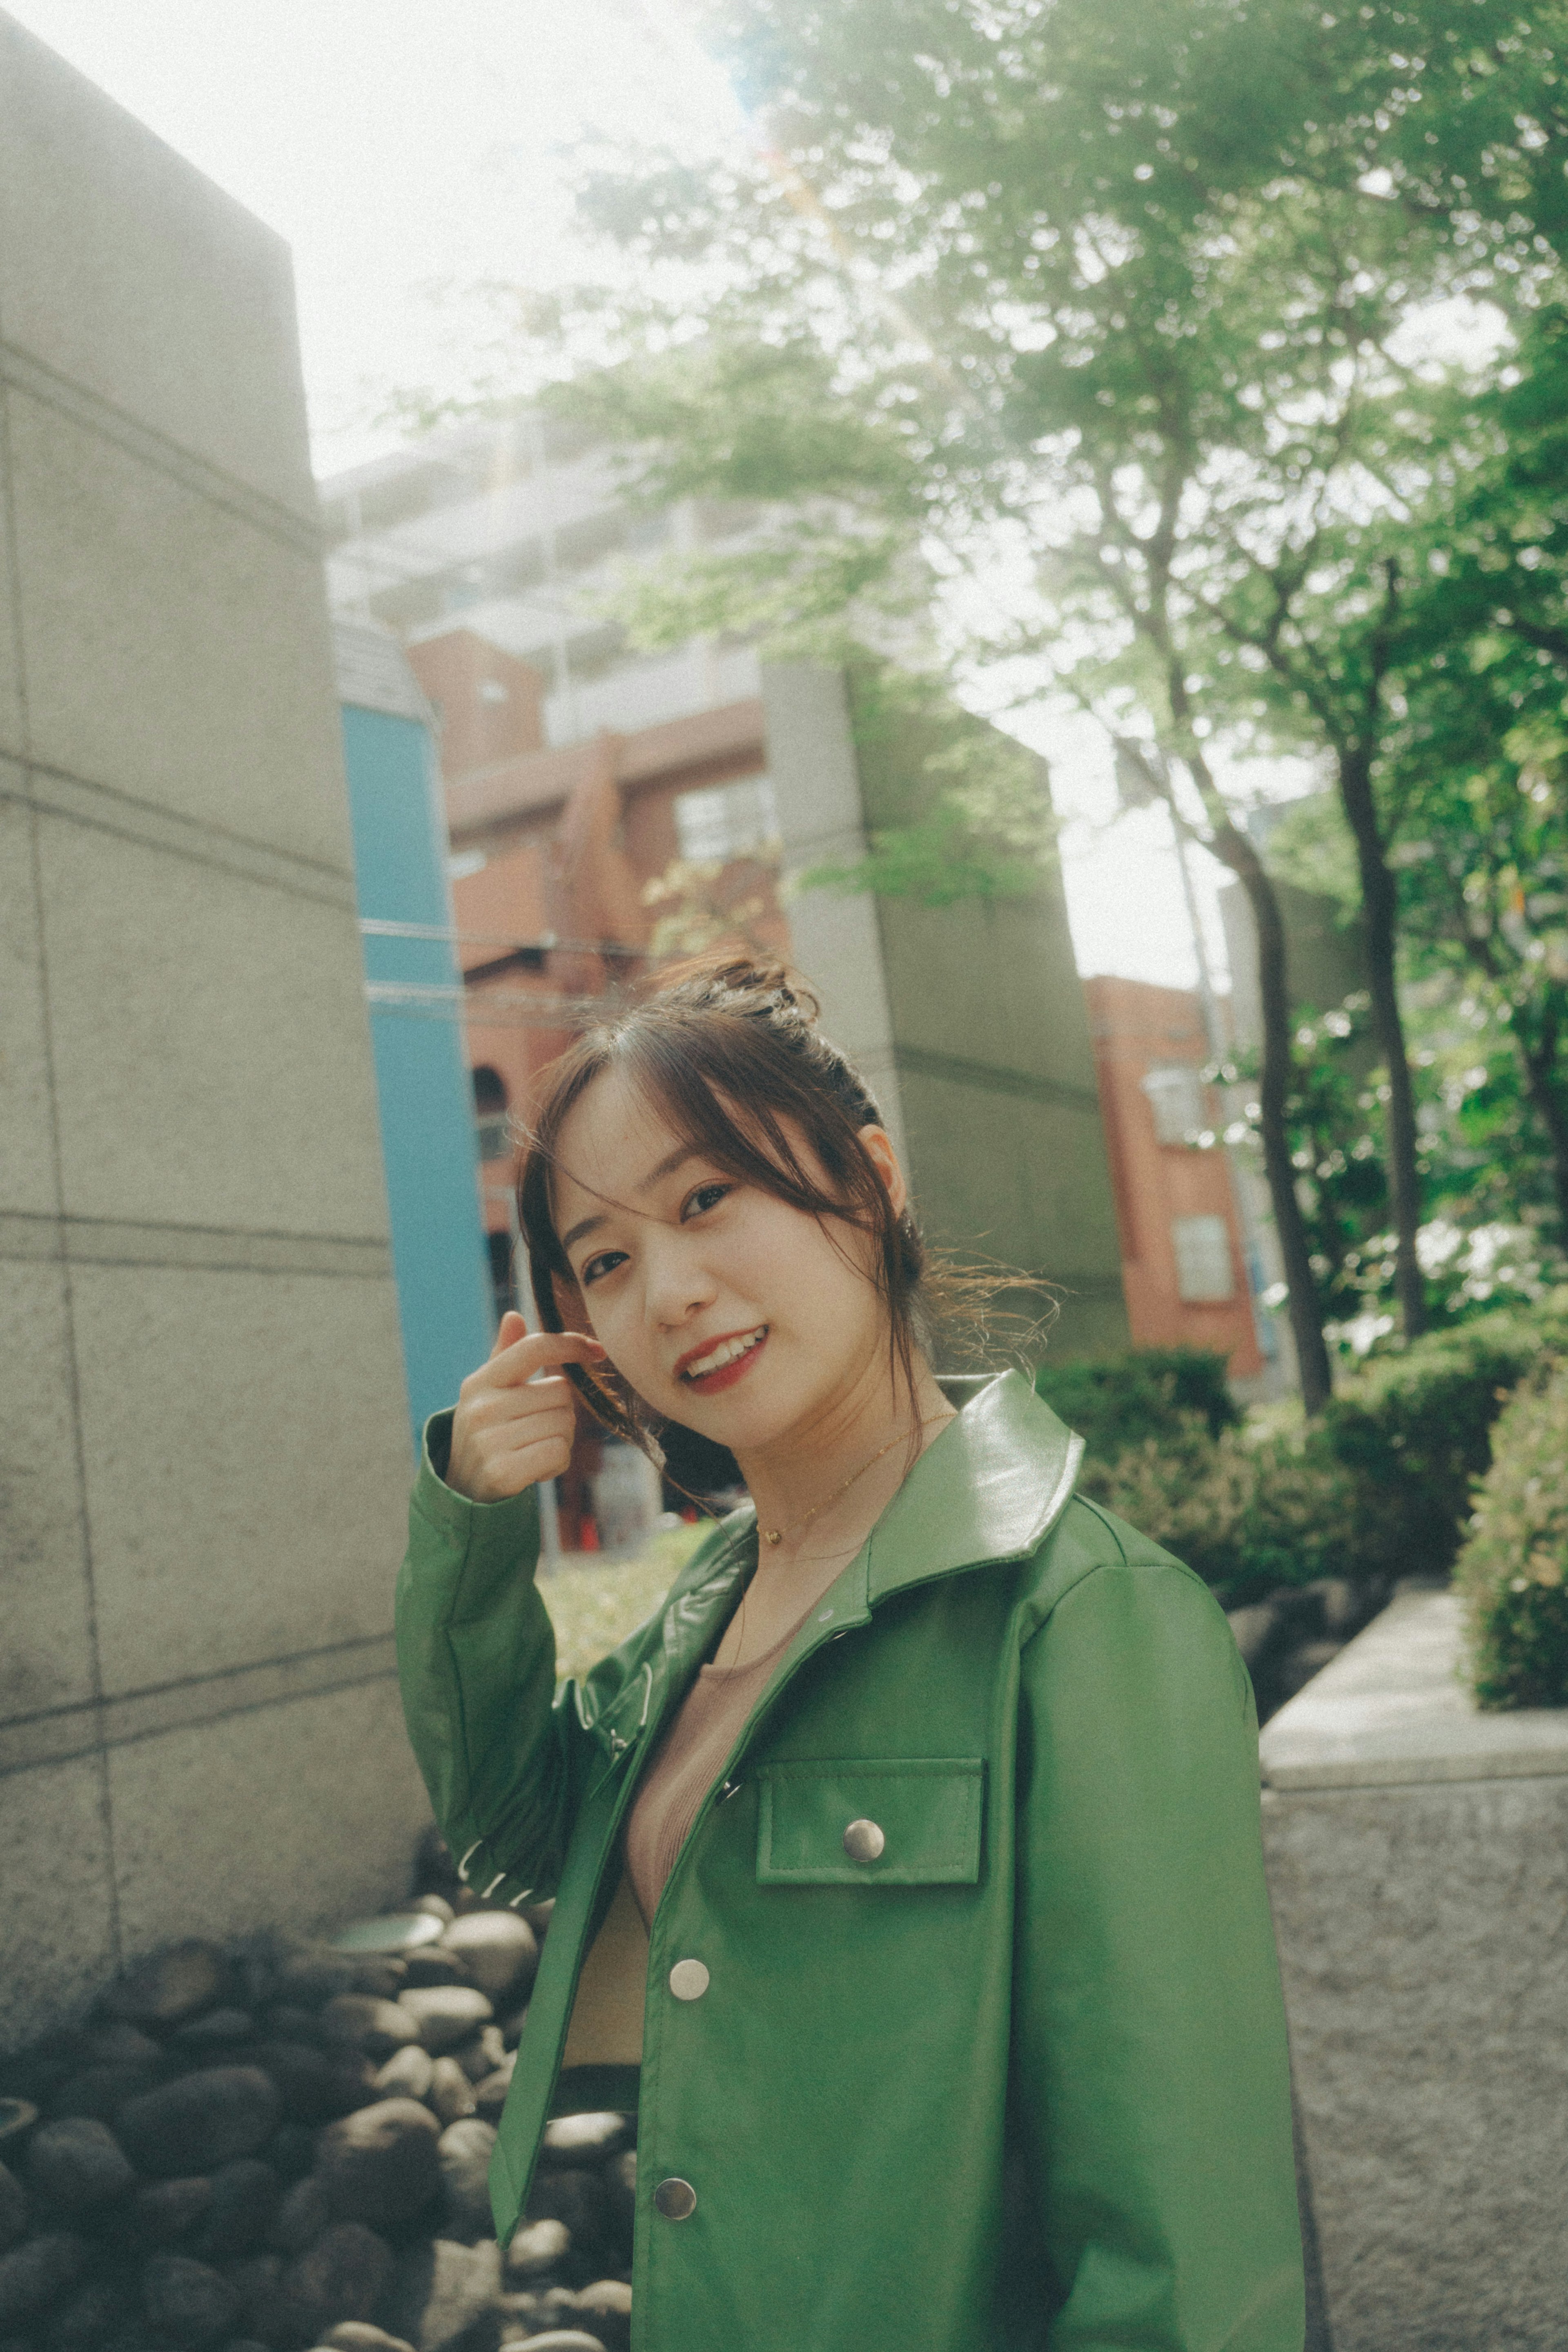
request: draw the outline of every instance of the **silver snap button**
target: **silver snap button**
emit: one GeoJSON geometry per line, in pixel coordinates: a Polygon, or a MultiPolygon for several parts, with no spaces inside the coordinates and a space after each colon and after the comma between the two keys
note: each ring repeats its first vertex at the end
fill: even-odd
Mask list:
{"type": "Polygon", "coordinates": [[[670,1991],[678,2000],[694,2001],[705,1995],[710,1985],[710,1973],[706,1966],[699,1959],[688,1958],[675,1963],[670,1972],[668,1980],[670,1991]]]}
{"type": "Polygon", "coordinates": [[[676,2221],[688,2219],[696,2208],[696,2193],[689,2182],[679,2177],[670,2177],[660,2182],[654,2189],[653,2200],[656,2210],[664,2218],[676,2221]]]}
{"type": "Polygon", "coordinates": [[[853,1861],[863,1863],[873,1862],[883,1854],[885,1845],[884,1833],[878,1824],[869,1819],[862,1818],[851,1822],[844,1830],[842,1839],[843,1849],[853,1861]]]}

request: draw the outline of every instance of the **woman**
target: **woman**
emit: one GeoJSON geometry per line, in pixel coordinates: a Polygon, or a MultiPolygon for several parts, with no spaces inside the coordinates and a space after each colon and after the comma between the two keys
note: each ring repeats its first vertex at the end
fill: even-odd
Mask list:
{"type": "Polygon", "coordinates": [[[399,1596],[400,1657],[410,1729],[441,1825],[469,1884],[493,1902],[557,1897],[491,2172],[502,2240],[517,2221],[563,2063],[641,2067],[633,2338],[643,2352],[1300,2352],[1304,2321],[1283,2022],[1260,1852],[1255,1717],[1244,1667],[1207,1590],[1161,1549],[1071,1492],[1080,1445],[1014,1372],[954,1413],[920,1346],[924,1255],[896,1154],[870,1095],[779,972],[731,964],[690,974],[584,1037],[554,1066],[524,1164],[518,1200],[544,1331],[505,1318],[493,1357],[428,1429],[399,1596]],[[555,1689],[552,1629],[534,1585],[538,1484],[566,1466],[575,1397],[676,1465],[689,1432],[732,1454],[752,1500],[711,1530],[656,1615],[582,1682],[555,1689]]]}

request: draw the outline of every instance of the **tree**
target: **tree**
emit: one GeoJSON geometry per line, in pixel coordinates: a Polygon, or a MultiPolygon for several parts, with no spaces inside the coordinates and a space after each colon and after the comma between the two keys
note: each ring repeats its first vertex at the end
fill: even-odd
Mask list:
{"type": "Polygon", "coordinates": [[[1515,635],[1479,636],[1458,650],[1439,646],[1413,708],[1407,736],[1393,764],[1414,776],[1408,798],[1406,893],[1410,944],[1420,965],[1460,973],[1508,1030],[1526,1098],[1547,1146],[1560,1245],[1568,1247],[1568,730],[1563,725],[1560,682],[1542,694],[1533,650],[1515,635]]]}
{"type": "MultiPolygon", "coordinates": [[[[1450,447],[1468,427],[1438,370],[1414,368],[1395,348],[1403,323],[1434,293],[1535,288],[1562,223],[1562,176],[1542,151],[1556,123],[1554,9],[1525,16],[1497,0],[1304,12],[1294,0],[721,0],[706,19],[760,125],[757,154],[725,153],[707,170],[660,156],[589,175],[583,215],[621,249],[631,278],[567,308],[567,328],[607,363],[559,393],[563,404],[643,454],[635,476],[650,498],[697,493],[759,504],[756,541],[738,562],[695,555],[629,595],[644,636],[732,626],[781,647],[906,643],[926,592],[968,624],[967,674],[1027,701],[1065,688],[1148,754],[1184,824],[1239,875],[1257,919],[1263,997],[1262,1144],[1308,1403],[1322,1402],[1330,1377],[1286,1130],[1291,1007],[1278,904],[1216,751],[1285,742],[1327,753],[1354,832],[1372,951],[1374,1013],[1389,1075],[1384,1152],[1395,1209],[1406,1332],[1421,1327],[1416,1129],[1396,972],[1399,804],[1385,786],[1388,741],[1405,725],[1413,533],[1465,475],[1450,447]],[[1549,227],[1520,226],[1521,192],[1549,227]]],[[[881,882],[945,869],[928,825],[938,802],[881,882]]]]}

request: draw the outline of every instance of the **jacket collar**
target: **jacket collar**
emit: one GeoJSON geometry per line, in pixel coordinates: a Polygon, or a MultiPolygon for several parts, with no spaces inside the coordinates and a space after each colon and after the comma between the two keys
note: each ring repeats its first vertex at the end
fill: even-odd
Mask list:
{"type": "Polygon", "coordinates": [[[1018,1371],[1008,1371],[979,1391],[926,1449],[877,1524],[870,1539],[865,1597],[873,1605],[887,1595],[963,1568],[1029,1557],[1059,1518],[1071,1496],[1084,1442],[1070,1431],[1018,1371]]]}
{"type": "MultiPolygon", "coordinates": [[[[1029,1557],[1061,1516],[1070,1499],[1083,1447],[1020,1375],[1011,1370],[986,1386],[925,1450],[860,1551],[792,1642],[779,1670],[782,1675],[832,1633],[865,1622],[875,1603],[895,1592],[966,1568],[1029,1557]]],[[[749,1504],[730,1515],[677,1580],[663,1611],[659,1643],[603,1717],[582,1718],[603,1745],[612,1770],[634,1749],[650,1746],[730,1616],[757,1561],[755,1514],[749,1504]]]]}

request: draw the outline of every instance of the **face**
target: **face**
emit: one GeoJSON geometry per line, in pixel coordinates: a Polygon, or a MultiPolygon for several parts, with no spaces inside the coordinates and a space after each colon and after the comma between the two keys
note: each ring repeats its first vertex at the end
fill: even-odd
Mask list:
{"type": "MultiPolygon", "coordinates": [[[[836,1412],[846,1411],[888,1371],[888,1318],[870,1274],[867,1241],[847,1223],[819,1221],[690,1152],[663,1116],[614,1069],[596,1079],[566,1119],[558,1142],[554,1215],[591,1328],[624,1380],[653,1412],[679,1421],[744,1455],[821,1429],[836,1412]]],[[[886,1135],[874,1128],[862,1132],[898,1212],[904,1199],[903,1178],[886,1135]]],[[[577,1321],[576,1302],[561,1298],[569,1321],[577,1321]]]]}

